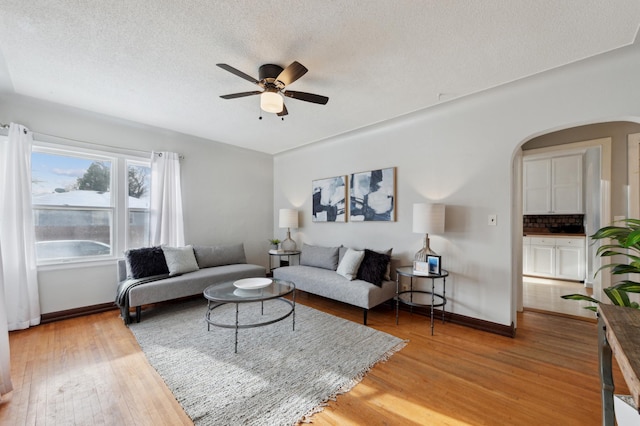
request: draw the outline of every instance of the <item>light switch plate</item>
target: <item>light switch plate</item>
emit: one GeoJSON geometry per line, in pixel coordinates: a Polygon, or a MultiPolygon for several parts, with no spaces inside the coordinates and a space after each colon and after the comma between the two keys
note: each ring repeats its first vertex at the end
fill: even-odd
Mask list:
{"type": "Polygon", "coordinates": [[[488,225],[491,226],[497,226],[497,215],[493,214],[492,214],[488,216],[488,225]]]}

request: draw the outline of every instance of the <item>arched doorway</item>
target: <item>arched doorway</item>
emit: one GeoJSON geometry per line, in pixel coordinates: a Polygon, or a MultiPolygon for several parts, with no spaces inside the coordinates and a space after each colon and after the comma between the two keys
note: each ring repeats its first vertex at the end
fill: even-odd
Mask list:
{"type": "MultiPolygon", "coordinates": [[[[629,215],[629,195],[627,173],[627,140],[629,135],[640,132],[640,124],[632,122],[620,121],[602,123],[573,127],[536,136],[523,142],[518,153],[514,157],[513,171],[514,175],[513,181],[514,219],[513,235],[514,247],[518,247],[514,252],[515,287],[514,300],[518,312],[527,307],[525,301],[525,289],[523,283],[523,248],[522,239],[524,214],[523,210],[522,165],[523,159],[527,154],[548,152],[550,155],[575,150],[588,153],[591,163],[586,164],[593,166],[594,152],[599,156],[597,173],[592,168],[584,171],[592,174],[586,179],[585,196],[585,231],[588,236],[600,227],[611,223],[614,217],[625,217],[629,215]]],[[[595,297],[601,299],[601,289],[609,286],[611,281],[608,274],[599,274],[594,279],[593,272],[598,269],[600,259],[595,257],[595,248],[589,243],[587,254],[591,262],[587,283],[593,286],[595,297]]],[[[554,307],[550,305],[547,310],[554,313],[554,307]]]]}

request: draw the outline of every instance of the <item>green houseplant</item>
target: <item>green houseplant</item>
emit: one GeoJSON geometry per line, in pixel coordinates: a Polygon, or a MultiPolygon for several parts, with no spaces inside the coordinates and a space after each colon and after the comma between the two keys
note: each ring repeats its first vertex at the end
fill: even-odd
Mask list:
{"type": "MultiPolygon", "coordinates": [[[[605,269],[611,269],[612,275],[619,275],[633,273],[640,273],[640,219],[625,219],[615,222],[626,226],[607,226],[600,229],[589,238],[595,240],[610,239],[610,244],[604,244],[598,248],[596,255],[601,257],[624,256],[629,263],[611,263],[603,265],[597,270],[596,274],[605,269]]],[[[630,300],[628,293],[640,293],[640,283],[629,280],[624,280],[608,288],[602,290],[614,305],[630,307],[640,310],[640,305],[636,302],[630,300]]],[[[593,297],[581,294],[570,294],[561,296],[564,299],[589,301],[597,304],[601,302],[593,297]]],[[[597,312],[597,306],[589,306],[584,308],[597,312]]]]}
{"type": "Polygon", "coordinates": [[[272,247],[272,249],[277,249],[279,244],[280,244],[281,240],[274,238],[275,239],[270,239],[268,240],[272,247]]]}

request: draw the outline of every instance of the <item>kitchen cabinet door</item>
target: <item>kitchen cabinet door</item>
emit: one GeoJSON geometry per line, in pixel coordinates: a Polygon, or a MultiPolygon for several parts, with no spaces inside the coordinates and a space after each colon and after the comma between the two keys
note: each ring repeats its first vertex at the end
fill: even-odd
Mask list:
{"type": "Polygon", "coordinates": [[[544,159],[540,160],[533,160],[525,161],[523,165],[523,181],[524,185],[523,190],[523,208],[524,214],[548,214],[552,212],[551,201],[551,164],[549,159],[544,159]]]}
{"type": "Polygon", "coordinates": [[[555,253],[555,246],[551,245],[552,246],[538,245],[532,243],[530,247],[530,256],[531,264],[529,265],[530,273],[533,275],[545,277],[554,277],[555,271],[555,262],[556,258],[555,253]]]}
{"type": "Polygon", "coordinates": [[[523,266],[523,274],[527,275],[531,273],[530,269],[531,259],[530,242],[530,238],[528,237],[523,237],[523,256],[522,260],[523,266]]]}
{"type": "Polygon", "coordinates": [[[556,278],[583,281],[585,278],[585,239],[572,239],[558,238],[556,241],[556,278]]]}
{"type": "Polygon", "coordinates": [[[551,207],[554,214],[570,214],[583,213],[582,192],[582,155],[573,155],[571,156],[557,157],[551,159],[552,178],[551,193],[551,207]]]}

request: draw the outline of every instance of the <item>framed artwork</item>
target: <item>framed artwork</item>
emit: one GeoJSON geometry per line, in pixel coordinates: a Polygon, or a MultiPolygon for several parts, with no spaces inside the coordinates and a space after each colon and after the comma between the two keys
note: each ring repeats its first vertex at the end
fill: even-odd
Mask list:
{"type": "Polygon", "coordinates": [[[431,275],[441,275],[441,256],[439,256],[429,255],[428,257],[427,255],[428,273],[431,275]]]}
{"type": "Polygon", "coordinates": [[[312,181],[312,196],[313,222],[346,222],[346,212],[347,176],[338,176],[329,178],[316,180],[312,181]]]}
{"type": "Polygon", "coordinates": [[[350,197],[349,219],[356,222],[369,221],[396,221],[396,198],[395,194],[396,168],[392,168],[382,169],[351,174],[349,199],[350,197]]]}

